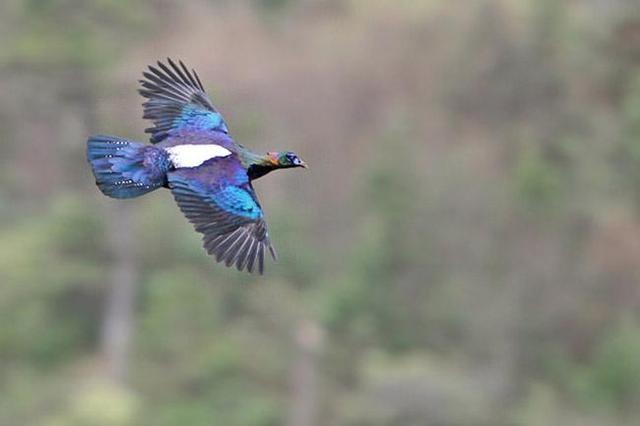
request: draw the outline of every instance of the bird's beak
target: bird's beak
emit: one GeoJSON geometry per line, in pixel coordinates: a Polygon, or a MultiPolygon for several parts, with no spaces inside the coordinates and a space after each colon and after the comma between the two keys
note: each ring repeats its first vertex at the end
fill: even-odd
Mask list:
{"type": "Polygon", "coordinates": [[[308,169],[308,167],[307,163],[301,160],[300,159],[300,163],[299,166],[303,168],[308,169]]]}

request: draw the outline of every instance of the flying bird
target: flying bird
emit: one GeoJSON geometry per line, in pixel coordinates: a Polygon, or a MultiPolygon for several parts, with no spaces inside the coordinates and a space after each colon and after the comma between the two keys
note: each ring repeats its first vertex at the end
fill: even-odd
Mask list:
{"type": "Polygon", "coordinates": [[[252,186],[252,181],[276,169],[308,167],[295,153],[288,151],[261,154],[253,152],[234,141],[222,116],[216,109],[206,93],[198,75],[194,70],[189,71],[182,61],[175,62],[168,58],[166,63],[160,62],[144,71],[139,92],[146,100],[143,104],[144,118],[152,121],[154,125],[144,131],[150,134],[151,145],[115,136],[96,135],[87,140],[87,157],[99,188],[105,195],[115,198],[134,198],[163,187],[170,190],[180,209],[198,232],[203,234],[203,246],[208,253],[227,266],[235,265],[238,270],[263,273],[266,250],[276,260],[276,252],[271,242],[263,211],[252,186]]]}

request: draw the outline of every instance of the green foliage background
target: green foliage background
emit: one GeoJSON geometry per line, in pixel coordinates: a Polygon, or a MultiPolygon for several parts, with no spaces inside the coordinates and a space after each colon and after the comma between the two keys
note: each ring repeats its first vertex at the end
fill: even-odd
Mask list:
{"type": "Polygon", "coordinates": [[[640,415],[640,11],[634,0],[565,2],[510,0],[465,1],[264,0],[179,2],[172,0],[4,0],[0,6],[0,391],[0,425],[264,425],[635,425],[640,415]],[[291,149],[311,164],[309,172],[280,172],[256,183],[281,260],[260,278],[218,266],[201,250],[199,239],[164,190],[132,201],[109,200],[97,192],[84,155],[88,134],[109,133],[141,139],[144,126],[135,83],[146,64],[170,55],[195,66],[238,141],[256,150],[291,149]],[[135,273],[135,307],[124,377],[113,377],[103,336],[107,304],[119,263],[114,234],[130,234],[131,265],[135,273]]]}

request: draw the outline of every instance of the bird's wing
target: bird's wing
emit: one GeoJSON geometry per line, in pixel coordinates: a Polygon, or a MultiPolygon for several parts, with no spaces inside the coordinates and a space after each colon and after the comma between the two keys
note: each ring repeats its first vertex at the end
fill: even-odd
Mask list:
{"type": "Polygon", "coordinates": [[[196,231],[203,234],[204,247],[208,254],[215,256],[217,262],[225,262],[226,266],[235,265],[239,271],[246,268],[250,273],[256,269],[262,275],[264,268],[265,249],[268,249],[275,261],[277,255],[270,241],[263,212],[245,171],[238,157],[234,154],[227,157],[210,159],[198,167],[177,169],[168,174],[168,183],[173,195],[181,210],[194,226],[196,231]]]}
{"type": "Polygon", "coordinates": [[[152,120],[155,125],[144,131],[151,134],[151,142],[156,143],[180,131],[196,131],[228,133],[227,126],[221,114],[216,109],[206,93],[200,80],[195,70],[189,71],[180,60],[178,64],[167,58],[168,65],[158,61],[157,66],[149,66],[147,71],[143,72],[145,79],[140,80],[142,87],[138,92],[148,100],[143,105],[144,113],[143,118],[152,120]]]}

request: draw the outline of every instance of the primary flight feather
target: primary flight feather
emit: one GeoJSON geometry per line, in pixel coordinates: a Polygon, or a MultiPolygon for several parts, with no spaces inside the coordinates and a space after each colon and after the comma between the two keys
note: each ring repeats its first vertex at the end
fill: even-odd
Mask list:
{"type": "Polygon", "coordinates": [[[207,95],[195,70],[189,71],[183,63],[167,59],[167,64],[159,62],[143,73],[140,94],[147,99],[143,106],[145,119],[150,119],[154,125],[144,131],[150,134],[151,145],[113,136],[92,136],[87,141],[87,157],[99,188],[105,195],[115,198],[133,198],[162,187],[169,188],[180,209],[197,231],[203,234],[204,249],[218,261],[242,270],[263,272],[266,250],[276,260],[276,253],[271,243],[263,211],[250,182],[276,169],[307,166],[294,152],[269,152],[265,154],[254,153],[234,141],[229,135],[226,123],[207,95]]]}

